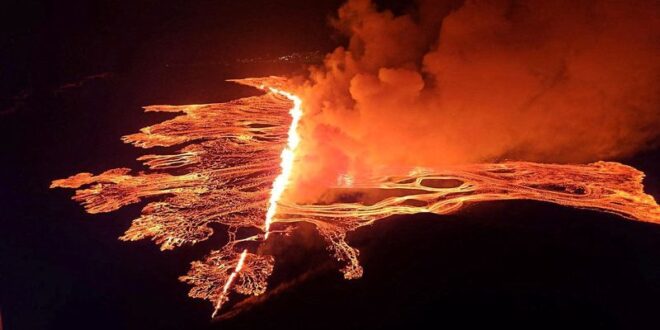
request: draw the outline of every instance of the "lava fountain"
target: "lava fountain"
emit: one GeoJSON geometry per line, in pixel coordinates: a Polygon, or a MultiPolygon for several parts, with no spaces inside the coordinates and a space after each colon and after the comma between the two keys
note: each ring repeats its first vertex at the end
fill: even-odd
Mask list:
{"type": "Polygon", "coordinates": [[[277,203],[280,199],[290,179],[295,155],[295,151],[300,141],[300,137],[297,131],[298,124],[302,115],[302,100],[296,95],[270,87],[269,90],[276,94],[282,95],[293,102],[293,106],[289,112],[292,118],[291,126],[289,126],[287,144],[281,155],[281,173],[274,180],[265,220],[264,229],[265,234],[263,238],[267,239],[269,235],[272,222],[277,210],[277,203]]]}
{"type": "Polygon", "coordinates": [[[269,93],[223,103],[179,106],[161,105],[144,107],[146,111],[183,113],[177,117],[143,129],[138,133],[124,136],[122,140],[141,148],[185,146],[172,154],[148,154],[138,158],[150,171],[132,174],[129,168],[112,169],[100,174],[82,173],[52,182],[51,188],[76,188],[73,200],[81,203],[89,213],[104,213],[148,199],[140,215],[120,239],[130,241],[151,238],[163,251],[207,240],[213,233],[210,223],[218,223],[227,228],[227,243],[201,260],[192,262],[190,271],[179,279],[192,285],[189,296],[213,302],[215,317],[233,292],[244,295],[259,295],[265,292],[274,266],[274,257],[253,251],[250,247],[266,240],[272,234],[289,232],[297,222],[312,223],[326,241],[334,257],[346,265],[342,270],[346,279],[359,278],[364,271],[359,263],[359,251],[346,242],[346,233],[392,215],[426,212],[440,214],[454,213],[466,204],[484,201],[522,199],[535,200],[614,213],[633,220],[660,223],[660,208],[653,197],[644,193],[642,183],[643,173],[631,167],[613,162],[599,162],[583,165],[569,165],[510,162],[491,164],[474,164],[432,169],[398,169],[380,177],[359,180],[352,178],[344,179],[351,184],[329,188],[327,198],[314,204],[298,204],[284,199],[294,166],[305,166],[296,162],[296,149],[301,139],[296,129],[303,116],[302,99],[285,90],[285,78],[270,77],[233,80],[238,83],[262,89],[269,93]]]}

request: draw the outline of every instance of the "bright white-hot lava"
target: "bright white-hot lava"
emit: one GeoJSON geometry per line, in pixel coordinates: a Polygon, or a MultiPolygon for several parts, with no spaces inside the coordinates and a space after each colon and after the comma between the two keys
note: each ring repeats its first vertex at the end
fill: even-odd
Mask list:
{"type": "Polygon", "coordinates": [[[295,151],[300,141],[300,137],[297,131],[298,124],[302,115],[302,100],[297,96],[291,93],[287,92],[271,87],[268,89],[273,93],[284,96],[293,102],[293,106],[288,113],[292,116],[292,121],[289,127],[288,134],[287,144],[281,154],[281,172],[274,180],[268,205],[264,227],[265,234],[264,238],[267,239],[269,235],[272,222],[277,210],[277,203],[282,195],[290,179],[295,155],[295,151]]]}
{"type": "Polygon", "coordinates": [[[247,253],[247,249],[244,249],[240,256],[236,266],[234,270],[230,275],[224,286],[220,299],[216,302],[215,309],[211,317],[215,317],[218,312],[221,308],[223,303],[226,299],[229,290],[237,275],[243,267],[247,253]]]}

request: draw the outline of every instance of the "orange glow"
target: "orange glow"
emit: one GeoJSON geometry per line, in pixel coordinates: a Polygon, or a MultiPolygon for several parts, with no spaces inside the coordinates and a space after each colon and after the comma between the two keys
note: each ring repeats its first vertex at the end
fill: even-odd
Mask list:
{"type": "Polygon", "coordinates": [[[342,174],[317,203],[302,204],[286,199],[285,191],[290,183],[294,166],[305,166],[304,162],[296,159],[301,138],[297,129],[303,113],[301,98],[283,89],[286,82],[283,78],[270,77],[235,80],[239,83],[267,90],[272,93],[216,104],[174,106],[162,105],[145,107],[146,111],[181,112],[180,116],[143,129],[138,133],[123,137],[124,142],[144,147],[187,145],[171,155],[146,155],[139,158],[150,170],[132,175],[127,168],[112,169],[97,175],[82,173],[52,182],[51,186],[76,189],[73,199],[82,204],[89,213],[104,213],[151,198],[121,239],[131,241],[150,238],[164,250],[198,243],[213,235],[212,222],[227,227],[227,243],[201,260],[192,262],[190,271],[179,279],[191,285],[190,296],[212,301],[215,317],[234,292],[244,295],[259,295],[265,292],[274,266],[274,257],[250,250],[244,245],[249,242],[263,243],[271,233],[291,231],[296,223],[312,223],[326,241],[333,256],[344,264],[342,271],[347,279],[359,278],[364,273],[358,258],[360,252],[345,241],[347,233],[392,215],[422,213],[448,214],[457,211],[467,204],[485,201],[527,199],[614,213],[632,220],[660,223],[660,209],[654,199],[642,190],[643,173],[631,167],[613,162],[599,162],[583,165],[544,164],[525,162],[509,162],[493,164],[472,164],[440,168],[414,167],[385,170],[380,177],[368,179],[351,174],[342,174]],[[261,233],[245,237],[237,237],[249,229],[261,233]],[[347,201],[346,196],[356,196],[360,199],[347,201]]]}
{"type": "Polygon", "coordinates": [[[412,170],[413,175],[393,175],[353,184],[351,190],[340,187],[330,191],[323,203],[308,205],[291,204],[281,205],[280,210],[282,221],[313,223],[321,235],[328,241],[336,259],[343,262],[345,266],[342,270],[346,279],[360,278],[363,271],[358,259],[359,252],[345,241],[346,233],[393,215],[424,213],[449,214],[457,211],[468,203],[503,200],[534,200],[581,208],[598,210],[617,214],[626,218],[660,224],[660,209],[653,197],[644,193],[642,183],[643,173],[631,167],[613,162],[600,162],[584,165],[543,164],[524,162],[509,162],[496,164],[477,164],[457,166],[431,171],[412,170]],[[354,202],[340,201],[346,193],[361,192],[361,200],[354,202]]]}

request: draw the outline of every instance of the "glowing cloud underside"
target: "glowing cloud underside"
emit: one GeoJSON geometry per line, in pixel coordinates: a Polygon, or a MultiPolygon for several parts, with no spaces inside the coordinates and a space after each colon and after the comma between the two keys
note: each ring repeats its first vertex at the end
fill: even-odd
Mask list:
{"type": "MultiPolygon", "coordinates": [[[[423,212],[446,214],[457,211],[466,203],[499,200],[528,199],[611,212],[633,220],[660,223],[660,209],[654,199],[643,192],[643,173],[631,167],[612,162],[600,162],[584,165],[564,165],[517,162],[473,165],[411,172],[406,176],[389,176],[361,182],[348,178],[342,180],[372,199],[369,203],[363,201],[347,202],[332,198],[319,204],[301,205],[281,200],[295,166],[305,166],[295,161],[296,148],[300,140],[296,128],[303,114],[304,105],[298,97],[281,89],[284,79],[275,77],[235,80],[239,83],[264,89],[268,94],[217,104],[145,107],[146,111],[183,113],[177,117],[143,129],[138,133],[123,137],[123,141],[144,148],[187,145],[173,154],[163,155],[148,154],[139,158],[151,171],[130,174],[129,168],[112,169],[97,175],[81,173],[68,178],[53,181],[51,186],[77,189],[73,199],[81,203],[89,213],[109,212],[146,198],[150,200],[121,239],[130,241],[149,238],[165,250],[206,240],[214,233],[208,224],[217,223],[227,227],[228,243],[202,260],[193,262],[190,271],[179,279],[192,285],[190,297],[208,299],[214,304],[214,316],[233,292],[245,295],[264,294],[274,263],[272,256],[252,252],[245,246],[246,242],[262,242],[271,234],[288,230],[294,223],[305,222],[314,224],[336,258],[346,264],[342,271],[347,279],[362,276],[357,251],[344,241],[348,232],[394,214],[411,214],[423,212]],[[238,238],[240,229],[259,233],[238,238]]],[[[343,187],[328,187],[333,196],[341,196],[343,187]]]]}

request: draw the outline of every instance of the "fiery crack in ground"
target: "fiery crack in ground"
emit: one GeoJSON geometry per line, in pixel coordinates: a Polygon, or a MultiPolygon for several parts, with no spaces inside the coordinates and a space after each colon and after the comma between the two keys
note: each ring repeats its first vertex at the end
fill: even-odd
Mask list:
{"type": "Polygon", "coordinates": [[[477,164],[429,170],[410,169],[407,176],[394,175],[371,180],[359,181],[347,176],[338,180],[351,188],[329,187],[327,196],[315,204],[300,205],[281,199],[295,164],[295,153],[299,140],[296,127],[303,114],[302,101],[296,96],[281,89],[286,79],[275,77],[234,80],[239,83],[262,89],[270,93],[217,104],[175,106],[163,105],[145,107],[146,111],[184,113],[176,118],[144,128],[139,133],[123,136],[123,141],[144,148],[189,144],[172,155],[146,155],[139,158],[151,171],[132,174],[128,168],[113,169],[97,175],[82,173],[52,182],[51,188],[60,187],[77,189],[72,199],[81,203],[89,213],[109,212],[147,198],[156,198],[144,207],[141,214],[120,239],[130,241],[149,238],[165,250],[206,240],[214,233],[208,224],[217,223],[227,226],[229,239],[225,246],[211,252],[204,260],[192,262],[191,269],[181,280],[192,285],[189,296],[213,302],[215,316],[233,292],[245,295],[263,294],[274,265],[273,256],[252,252],[241,243],[265,241],[275,228],[284,232],[300,221],[314,224],[336,258],[344,263],[342,271],[346,279],[359,278],[363,272],[358,259],[359,251],[346,243],[346,233],[392,215],[426,212],[441,214],[455,212],[467,203],[483,201],[527,199],[611,212],[633,220],[660,223],[660,209],[653,198],[643,192],[643,173],[631,167],[613,162],[600,162],[584,165],[566,165],[513,162],[494,164],[477,164]],[[260,234],[238,238],[238,229],[249,229],[260,234]]]}

